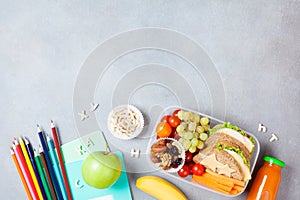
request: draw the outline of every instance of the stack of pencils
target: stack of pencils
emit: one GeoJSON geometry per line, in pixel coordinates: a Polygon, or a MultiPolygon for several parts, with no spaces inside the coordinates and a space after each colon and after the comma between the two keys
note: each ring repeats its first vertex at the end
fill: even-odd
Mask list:
{"type": "Polygon", "coordinates": [[[51,121],[52,139],[42,131],[39,125],[37,125],[37,134],[40,141],[39,150],[33,149],[33,148],[28,138],[20,136],[14,139],[12,146],[10,148],[11,155],[23,184],[29,200],[72,200],[72,196],[66,172],[59,142],[56,128],[52,120],[51,121]]]}

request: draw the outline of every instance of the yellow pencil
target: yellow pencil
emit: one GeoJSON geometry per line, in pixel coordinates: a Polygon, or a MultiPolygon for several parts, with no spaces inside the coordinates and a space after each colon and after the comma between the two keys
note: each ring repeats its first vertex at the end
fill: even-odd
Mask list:
{"type": "Polygon", "coordinates": [[[39,185],[33,168],[27,151],[25,145],[25,144],[22,138],[21,137],[20,135],[19,138],[19,142],[23,153],[29,170],[33,180],[35,186],[39,197],[41,199],[39,200],[44,200],[44,199],[42,195],[41,190],[39,185]]]}

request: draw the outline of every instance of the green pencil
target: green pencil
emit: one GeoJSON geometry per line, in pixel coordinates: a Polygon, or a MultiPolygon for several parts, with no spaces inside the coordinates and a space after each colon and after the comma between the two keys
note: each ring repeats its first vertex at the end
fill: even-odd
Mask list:
{"type": "Polygon", "coordinates": [[[53,199],[50,192],[47,181],[45,177],[41,163],[40,157],[37,153],[35,149],[34,150],[34,157],[37,167],[39,175],[40,175],[43,186],[48,200],[52,200],[53,199]]]}

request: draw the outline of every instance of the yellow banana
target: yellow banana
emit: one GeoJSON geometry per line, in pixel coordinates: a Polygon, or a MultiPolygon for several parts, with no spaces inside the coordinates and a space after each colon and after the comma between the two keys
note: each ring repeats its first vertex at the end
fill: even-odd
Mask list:
{"type": "Polygon", "coordinates": [[[165,180],[159,177],[155,176],[142,176],[136,180],[136,187],[154,197],[158,199],[159,200],[171,200],[169,199],[176,200],[187,200],[187,198],[176,186],[165,180]]]}

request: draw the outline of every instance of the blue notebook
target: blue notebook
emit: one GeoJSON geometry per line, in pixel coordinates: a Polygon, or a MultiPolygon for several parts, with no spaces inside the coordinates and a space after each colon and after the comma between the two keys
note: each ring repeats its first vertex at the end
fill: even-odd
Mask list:
{"type": "Polygon", "coordinates": [[[85,157],[89,155],[89,153],[96,151],[102,151],[106,150],[106,142],[104,137],[102,133],[97,131],[81,138],[73,141],[62,146],[62,150],[65,161],[65,165],[73,198],[75,200],[116,200],[120,199],[120,195],[124,200],[132,200],[132,198],[127,175],[123,156],[121,152],[115,152],[121,159],[123,168],[120,177],[115,184],[110,187],[106,189],[98,189],[91,187],[85,183],[82,177],[81,172],[81,168],[85,157]]]}

